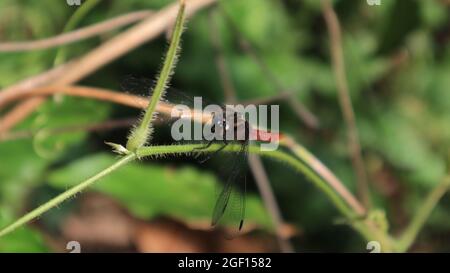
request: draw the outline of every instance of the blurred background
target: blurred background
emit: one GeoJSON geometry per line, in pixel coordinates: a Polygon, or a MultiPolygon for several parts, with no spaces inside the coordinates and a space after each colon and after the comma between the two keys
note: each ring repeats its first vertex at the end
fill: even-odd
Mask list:
{"type": "MultiPolygon", "coordinates": [[[[79,241],[83,252],[278,252],[280,239],[299,252],[366,252],[366,241],[345,222],[328,199],[304,177],[282,163],[262,159],[283,220],[281,238],[275,236],[272,219],[261,198],[251,171],[247,170],[247,195],[246,228],[242,235],[230,241],[225,239],[221,229],[210,230],[209,223],[216,196],[215,188],[226,179],[222,169],[227,156],[220,154],[203,164],[190,157],[147,159],[132,163],[105,178],[90,189],[65,202],[30,224],[0,239],[0,252],[67,252],[66,245],[69,241],[79,241]]],[[[445,0],[381,0],[380,5],[370,5],[364,0],[342,0],[331,2],[341,24],[346,76],[361,144],[361,150],[370,191],[371,207],[385,213],[391,234],[397,234],[404,230],[425,198],[448,174],[450,151],[450,3],[445,0]]],[[[355,194],[357,183],[347,145],[347,126],[343,117],[330,52],[330,37],[320,0],[220,0],[219,4],[204,6],[188,19],[182,42],[182,51],[171,86],[192,95],[200,95],[212,101],[222,103],[228,100],[229,80],[237,101],[254,102],[262,100],[280,105],[280,131],[293,137],[324,163],[355,194]]],[[[113,163],[117,158],[104,141],[124,144],[130,127],[140,114],[140,110],[108,102],[84,98],[57,95],[49,98],[22,121],[0,132],[0,227],[4,227],[23,214],[113,163]]],[[[76,11],[91,1],[81,1],[81,6],[69,5],[67,1],[44,0],[36,1],[0,0],[0,43],[43,39],[66,31],[85,27],[134,11],[158,11],[175,2],[168,0],[95,1],[86,13],[76,11]]],[[[17,52],[0,52],[0,89],[4,88],[85,54],[129,28],[132,24],[84,40],[60,47],[17,52]]],[[[76,84],[104,88],[121,92],[121,84],[128,75],[155,79],[167,47],[167,32],[161,34],[91,73],[76,84]]],[[[440,200],[410,251],[431,252],[450,252],[450,199],[448,195],[440,200]]],[[[169,136],[157,125],[153,143],[170,143],[169,136]]],[[[18,103],[0,107],[0,115],[4,117],[14,109],[18,103]]],[[[146,95],[144,90],[135,94],[146,95]]]]}

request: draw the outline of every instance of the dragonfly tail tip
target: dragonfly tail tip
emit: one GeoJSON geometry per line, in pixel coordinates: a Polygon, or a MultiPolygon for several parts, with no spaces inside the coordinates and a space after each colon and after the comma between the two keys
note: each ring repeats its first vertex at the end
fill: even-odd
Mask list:
{"type": "Polygon", "coordinates": [[[242,218],[239,225],[239,231],[241,231],[243,226],[244,221],[242,218]]]}

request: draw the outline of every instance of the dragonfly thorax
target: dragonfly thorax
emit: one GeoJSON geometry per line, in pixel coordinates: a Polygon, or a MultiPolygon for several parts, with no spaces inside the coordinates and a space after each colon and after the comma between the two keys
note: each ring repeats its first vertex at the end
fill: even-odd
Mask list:
{"type": "Polygon", "coordinates": [[[249,126],[243,115],[241,113],[234,111],[229,111],[227,112],[214,114],[211,121],[212,131],[216,137],[220,137],[220,139],[224,139],[234,141],[236,140],[241,141],[248,140],[249,136],[249,126]]]}

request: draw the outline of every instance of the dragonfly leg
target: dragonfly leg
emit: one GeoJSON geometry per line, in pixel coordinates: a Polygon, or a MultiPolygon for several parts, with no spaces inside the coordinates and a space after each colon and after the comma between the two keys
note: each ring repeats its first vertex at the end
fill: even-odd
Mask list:
{"type": "Polygon", "coordinates": [[[212,141],[209,141],[206,145],[199,147],[193,149],[195,150],[204,150],[210,147],[214,142],[215,141],[210,140],[212,141]]]}
{"type": "MultiPolygon", "coordinates": [[[[201,164],[205,162],[210,159],[210,158],[218,153],[224,149],[228,144],[227,140],[226,142],[225,140],[224,143],[220,148],[213,152],[209,154],[203,159],[198,162],[201,163],[201,164]]],[[[201,150],[209,148],[209,147],[215,142],[211,141],[203,147],[196,148],[195,150],[201,150]]],[[[197,159],[199,155],[197,155],[196,157],[197,159]]]]}

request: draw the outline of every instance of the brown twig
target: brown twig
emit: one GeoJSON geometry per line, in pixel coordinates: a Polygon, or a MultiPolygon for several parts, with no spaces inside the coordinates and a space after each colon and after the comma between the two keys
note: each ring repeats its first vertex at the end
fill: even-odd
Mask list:
{"type": "Polygon", "coordinates": [[[367,208],[370,207],[370,198],[368,180],[361,151],[361,147],[353,108],[351,101],[348,85],[342,46],[342,37],[341,30],[338,18],[329,0],[322,0],[323,15],[325,19],[329,33],[331,45],[331,49],[332,63],[338,92],[338,96],[341,109],[347,128],[348,148],[351,156],[353,168],[356,174],[358,195],[362,202],[367,208]]]}
{"type": "MultiPolygon", "coordinates": [[[[28,99],[20,104],[26,104],[33,101],[33,100],[27,98],[38,98],[42,99],[47,96],[58,94],[96,99],[96,100],[107,101],[123,105],[140,109],[145,109],[148,104],[148,99],[143,97],[113,91],[106,89],[82,86],[71,86],[56,85],[52,86],[38,87],[33,89],[29,89],[26,93],[19,93],[15,96],[9,98],[8,103],[9,103],[22,99],[28,99]]],[[[180,112],[173,112],[173,105],[165,102],[160,102],[157,106],[156,110],[168,116],[183,114],[180,112]]],[[[207,115],[196,115],[192,112],[193,120],[204,123],[209,121],[211,117],[207,115]]],[[[10,114],[11,119],[14,119],[14,115],[19,115],[19,119],[23,113],[20,111],[15,112],[16,109],[23,110],[27,108],[15,108],[10,114]]],[[[15,120],[11,121],[8,119],[4,119],[1,121],[7,121],[4,123],[0,123],[0,127],[4,126],[9,127],[11,122],[13,124],[15,120]]],[[[3,133],[4,136],[7,133],[3,133]]]]}
{"type": "MultiPolygon", "coordinates": [[[[40,87],[26,90],[28,92],[19,92],[10,96],[4,100],[4,104],[10,103],[16,100],[30,98],[21,102],[3,118],[0,121],[0,136],[3,137],[7,134],[8,130],[35,110],[37,106],[36,104],[39,104],[45,100],[45,96],[56,94],[62,94],[93,98],[100,100],[110,101],[116,103],[138,108],[144,108],[147,104],[147,100],[141,97],[124,94],[103,89],[77,86],[48,86],[44,87],[40,87]]],[[[162,111],[167,110],[164,107],[162,111]]]]}
{"type": "Polygon", "coordinates": [[[32,98],[32,99],[21,102],[6,115],[0,119],[0,136],[4,134],[17,123],[22,120],[23,120],[29,115],[34,112],[35,109],[43,102],[44,98],[32,98]]]}
{"type": "MultiPolygon", "coordinates": [[[[178,7],[178,3],[174,3],[159,11],[149,18],[111,39],[88,53],[73,63],[73,65],[63,73],[59,74],[57,79],[51,81],[51,85],[66,85],[74,83],[89,75],[100,68],[105,65],[146,42],[153,39],[166,30],[172,23],[175,19],[178,7]]],[[[44,101],[40,98],[32,98],[33,102],[28,104],[27,112],[20,115],[17,114],[21,109],[14,109],[0,121],[0,134],[5,132],[21,121],[44,101]]],[[[189,0],[186,6],[186,16],[191,16],[197,11],[209,5],[213,4],[216,0],[189,0]]],[[[0,97],[0,104],[2,103],[0,97]]]]}
{"type": "Polygon", "coordinates": [[[259,190],[264,201],[266,208],[271,216],[273,220],[275,225],[278,243],[282,252],[287,253],[295,252],[294,251],[293,247],[286,236],[283,235],[283,225],[284,221],[280,212],[279,207],[271,187],[270,182],[261,159],[260,157],[254,154],[249,154],[249,162],[250,168],[256,181],[257,181],[259,190]]]}
{"type": "Polygon", "coordinates": [[[57,85],[53,85],[51,86],[39,87],[31,89],[26,90],[26,92],[17,93],[16,95],[8,97],[9,98],[3,102],[6,104],[11,103],[15,101],[32,97],[40,97],[40,98],[51,95],[60,94],[84,97],[91,98],[99,100],[108,101],[132,107],[139,108],[144,108],[148,102],[146,98],[138,96],[130,95],[125,93],[117,92],[112,91],[107,89],[83,86],[57,85]]]}
{"type": "Polygon", "coordinates": [[[136,11],[138,12],[133,12],[113,18],[97,24],[66,33],[43,39],[32,41],[10,42],[4,42],[0,43],[0,52],[6,52],[29,51],[45,49],[68,44],[85,39],[125,26],[141,20],[154,13],[151,11],[136,11]]]}
{"type": "Polygon", "coordinates": [[[47,84],[49,82],[53,81],[59,77],[63,74],[68,70],[72,69],[75,61],[72,61],[65,64],[56,67],[44,72],[21,81],[15,84],[5,88],[0,92],[0,110],[7,104],[11,97],[15,97],[20,94],[28,92],[30,89],[47,84]]]}

